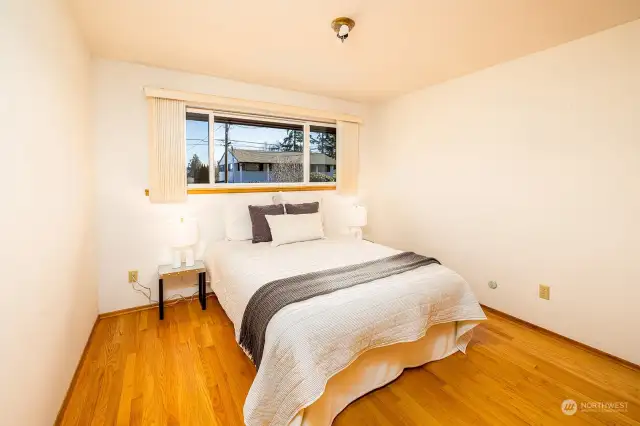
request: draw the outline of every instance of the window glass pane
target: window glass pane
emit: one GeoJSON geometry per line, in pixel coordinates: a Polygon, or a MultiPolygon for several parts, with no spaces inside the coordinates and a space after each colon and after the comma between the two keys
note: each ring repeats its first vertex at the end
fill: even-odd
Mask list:
{"type": "Polygon", "coordinates": [[[205,184],[210,183],[209,178],[209,129],[208,114],[187,113],[186,118],[186,162],[187,184],[205,184]]]}
{"type": "Polygon", "coordinates": [[[302,182],[304,177],[303,170],[303,160],[304,138],[303,125],[263,122],[247,119],[241,119],[215,116],[214,132],[216,171],[216,183],[283,183],[302,182]]]}
{"type": "Polygon", "coordinates": [[[310,126],[310,182],[336,182],[336,129],[332,127],[310,126]]]}

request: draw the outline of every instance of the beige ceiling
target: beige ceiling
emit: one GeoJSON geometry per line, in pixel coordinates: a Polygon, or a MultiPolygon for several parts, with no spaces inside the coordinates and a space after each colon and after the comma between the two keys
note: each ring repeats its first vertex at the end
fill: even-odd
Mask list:
{"type": "Polygon", "coordinates": [[[430,85],[560,44],[623,23],[640,18],[640,0],[69,0],[93,53],[97,56],[198,73],[358,101],[376,101],[430,85]],[[332,19],[344,15],[354,18],[356,25],[348,40],[342,45],[329,27],[332,19]]]}

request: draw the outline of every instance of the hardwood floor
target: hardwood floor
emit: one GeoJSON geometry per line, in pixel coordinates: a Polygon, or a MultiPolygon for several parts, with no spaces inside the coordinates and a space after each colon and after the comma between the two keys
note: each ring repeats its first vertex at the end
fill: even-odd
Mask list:
{"type": "MultiPolygon", "coordinates": [[[[448,358],[406,371],[394,382],[359,399],[346,408],[336,419],[335,425],[526,425],[585,424],[640,425],[640,371],[561,339],[529,328],[502,316],[487,312],[490,320],[477,328],[466,356],[458,353],[448,358]],[[626,412],[579,411],[573,416],[564,415],[559,407],[566,398],[578,402],[626,402],[626,412]]],[[[197,302],[177,304],[166,309],[164,322],[159,321],[156,309],[100,319],[61,420],[61,425],[242,425],[242,406],[255,373],[254,367],[235,342],[232,326],[215,298],[209,298],[208,311],[201,311],[197,302]]]]}

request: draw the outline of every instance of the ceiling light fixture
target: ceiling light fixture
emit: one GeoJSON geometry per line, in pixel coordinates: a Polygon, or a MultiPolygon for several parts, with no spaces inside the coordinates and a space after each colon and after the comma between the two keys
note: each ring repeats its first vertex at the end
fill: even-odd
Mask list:
{"type": "Polygon", "coordinates": [[[332,20],[331,26],[336,33],[338,37],[343,43],[355,25],[355,21],[347,17],[340,17],[332,20]]]}

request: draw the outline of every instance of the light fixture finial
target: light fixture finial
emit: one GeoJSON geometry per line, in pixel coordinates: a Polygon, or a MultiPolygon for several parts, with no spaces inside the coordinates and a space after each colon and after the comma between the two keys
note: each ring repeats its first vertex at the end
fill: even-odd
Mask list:
{"type": "Polygon", "coordinates": [[[340,17],[333,20],[331,24],[332,29],[336,32],[337,37],[343,42],[348,38],[350,32],[355,25],[355,21],[350,18],[346,17],[340,17]]]}

